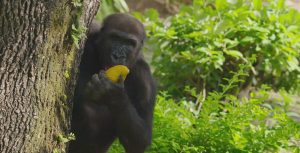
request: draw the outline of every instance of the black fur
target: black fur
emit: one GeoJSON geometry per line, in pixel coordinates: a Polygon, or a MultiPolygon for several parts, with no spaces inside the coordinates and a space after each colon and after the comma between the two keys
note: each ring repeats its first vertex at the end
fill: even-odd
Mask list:
{"type": "Polygon", "coordinates": [[[76,140],[70,143],[69,153],[97,153],[106,152],[114,140],[118,138],[125,149],[127,153],[142,153],[151,144],[152,126],[153,112],[156,93],[156,88],[148,65],[145,61],[140,51],[146,36],[143,25],[136,19],[129,15],[123,14],[113,14],[105,19],[100,30],[99,23],[92,23],[84,51],[80,67],[80,74],[75,93],[75,100],[73,112],[72,129],[76,136],[76,140]],[[119,64],[125,65],[131,70],[125,81],[121,77],[118,83],[113,83],[106,78],[104,74],[104,70],[112,66],[119,64]]]}

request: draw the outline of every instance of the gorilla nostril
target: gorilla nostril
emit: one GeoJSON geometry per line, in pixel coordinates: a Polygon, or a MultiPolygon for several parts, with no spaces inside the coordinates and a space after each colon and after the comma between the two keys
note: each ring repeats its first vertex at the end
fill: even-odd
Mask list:
{"type": "Polygon", "coordinates": [[[116,60],[117,58],[118,60],[118,56],[116,54],[112,54],[112,58],[116,60]]]}
{"type": "Polygon", "coordinates": [[[111,53],[113,54],[111,55],[112,59],[117,60],[126,58],[126,55],[124,53],[116,52],[115,53],[111,53]]]}

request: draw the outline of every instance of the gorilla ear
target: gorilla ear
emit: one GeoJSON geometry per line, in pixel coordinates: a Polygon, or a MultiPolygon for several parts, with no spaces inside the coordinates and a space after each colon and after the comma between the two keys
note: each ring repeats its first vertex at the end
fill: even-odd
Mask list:
{"type": "Polygon", "coordinates": [[[102,40],[102,38],[101,34],[102,36],[101,32],[102,31],[99,32],[95,35],[92,43],[94,44],[92,45],[95,45],[100,44],[102,40]]]}
{"type": "Polygon", "coordinates": [[[146,40],[147,42],[147,37],[143,37],[145,38],[141,40],[141,45],[142,47],[145,43],[146,40]]]}
{"type": "Polygon", "coordinates": [[[146,43],[144,42],[147,41],[147,37],[146,37],[142,40],[142,44],[146,43]]]}
{"type": "Polygon", "coordinates": [[[102,22],[101,27],[99,31],[103,31],[107,29],[103,24],[102,22]]]}
{"type": "Polygon", "coordinates": [[[99,32],[102,27],[102,24],[99,22],[95,20],[93,20],[89,27],[89,33],[87,34],[91,35],[98,32],[98,30],[99,32]]]}

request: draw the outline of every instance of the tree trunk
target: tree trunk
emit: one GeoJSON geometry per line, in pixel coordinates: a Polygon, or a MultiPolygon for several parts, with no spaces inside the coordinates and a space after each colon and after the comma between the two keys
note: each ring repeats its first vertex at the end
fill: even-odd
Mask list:
{"type": "MultiPolygon", "coordinates": [[[[17,1],[7,0],[1,0],[0,3],[0,153],[34,153],[38,152],[45,153],[56,151],[64,152],[67,144],[57,141],[57,136],[62,135],[66,135],[69,131],[72,106],[71,102],[73,94],[78,67],[82,50],[77,49],[77,45],[72,40],[72,36],[77,34],[74,28],[79,22],[81,26],[88,26],[93,18],[99,6],[99,0],[65,0],[54,0],[50,1],[40,0],[21,0],[17,1]]],[[[80,38],[79,47],[82,47],[84,40],[80,38]]]]}

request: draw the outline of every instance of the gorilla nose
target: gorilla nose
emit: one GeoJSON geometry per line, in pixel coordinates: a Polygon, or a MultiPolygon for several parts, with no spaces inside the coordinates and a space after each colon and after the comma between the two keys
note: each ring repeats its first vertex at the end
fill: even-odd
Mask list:
{"type": "Polygon", "coordinates": [[[119,63],[120,64],[124,63],[124,62],[126,59],[126,55],[124,53],[120,52],[113,52],[111,56],[112,61],[115,63],[119,63]]]}
{"type": "Polygon", "coordinates": [[[112,58],[115,59],[121,59],[125,58],[125,54],[119,53],[112,53],[112,58]]]}

